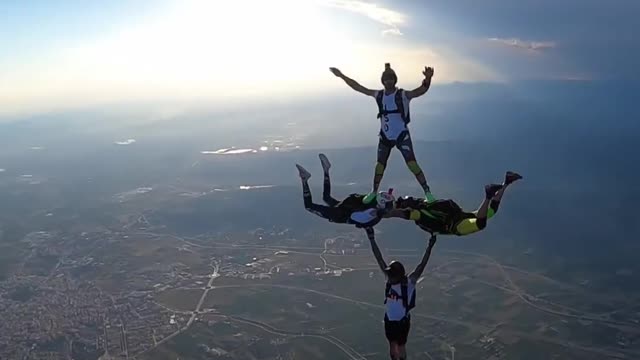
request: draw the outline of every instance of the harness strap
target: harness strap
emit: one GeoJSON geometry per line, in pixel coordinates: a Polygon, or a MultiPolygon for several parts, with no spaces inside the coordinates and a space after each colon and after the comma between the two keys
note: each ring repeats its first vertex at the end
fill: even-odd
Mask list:
{"type": "Polygon", "coordinates": [[[408,294],[408,288],[406,276],[405,278],[401,283],[401,289],[403,306],[405,310],[405,316],[409,313],[408,294]]]}
{"type": "Polygon", "coordinates": [[[406,125],[410,122],[410,117],[407,113],[405,115],[403,99],[402,97],[403,89],[397,89],[395,96],[396,110],[388,110],[384,109],[384,105],[383,105],[382,101],[384,94],[384,90],[379,91],[376,97],[376,101],[378,106],[378,112],[377,119],[384,115],[399,113],[406,125]]]}
{"type": "MultiPolygon", "coordinates": [[[[411,300],[409,300],[408,289],[408,280],[406,276],[400,283],[401,287],[401,295],[403,306],[405,310],[405,318],[409,316],[409,312],[415,305],[415,288],[411,300]]],[[[385,299],[384,304],[386,304],[390,294],[391,288],[391,283],[387,281],[385,291],[385,299]]]]}

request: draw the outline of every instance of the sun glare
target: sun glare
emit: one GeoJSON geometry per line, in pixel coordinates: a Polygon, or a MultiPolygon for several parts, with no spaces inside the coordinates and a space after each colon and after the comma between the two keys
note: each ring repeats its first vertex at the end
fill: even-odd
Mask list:
{"type": "Polygon", "coordinates": [[[336,57],[346,58],[349,54],[340,36],[332,31],[329,19],[323,17],[318,7],[306,1],[294,0],[259,1],[236,0],[232,1],[180,1],[172,8],[144,25],[127,29],[101,43],[76,49],[70,54],[70,58],[84,58],[88,73],[96,62],[107,70],[93,76],[98,83],[119,81],[133,82],[139,85],[153,85],[158,90],[167,87],[182,90],[183,95],[200,94],[204,91],[223,90],[233,93],[247,93],[297,84],[301,85],[323,69],[336,57]]]}
{"type": "Polygon", "coordinates": [[[448,81],[469,78],[483,78],[487,70],[449,55],[445,58],[426,47],[410,43],[401,36],[383,35],[383,30],[401,23],[401,19],[389,10],[357,2],[358,8],[349,1],[325,0],[177,0],[128,25],[88,41],[60,48],[55,52],[12,67],[10,71],[0,72],[0,81],[12,86],[0,90],[0,111],[9,112],[18,109],[34,110],[36,103],[45,108],[125,101],[171,99],[202,99],[223,101],[243,99],[248,96],[302,96],[319,91],[336,89],[344,85],[329,74],[328,67],[337,66],[366,85],[376,86],[384,62],[391,62],[408,86],[418,83],[423,65],[436,66],[436,81],[448,81]]]}

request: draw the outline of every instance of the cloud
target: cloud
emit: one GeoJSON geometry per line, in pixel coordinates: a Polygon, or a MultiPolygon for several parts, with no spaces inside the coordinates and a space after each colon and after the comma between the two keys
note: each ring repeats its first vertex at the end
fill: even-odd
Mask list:
{"type": "Polygon", "coordinates": [[[529,41],[523,40],[516,38],[489,38],[488,41],[495,43],[500,45],[523,50],[536,52],[554,48],[556,47],[556,43],[551,41],[529,41]]]}
{"type": "Polygon", "coordinates": [[[128,140],[120,141],[116,141],[115,144],[120,145],[129,145],[134,143],[137,141],[134,139],[126,139],[128,140]]]}
{"type": "Polygon", "coordinates": [[[358,76],[365,83],[374,82],[379,85],[379,75],[383,68],[381,63],[369,61],[367,59],[377,58],[386,60],[391,63],[399,77],[401,86],[414,86],[416,81],[420,81],[424,76],[420,73],[425,66],[431,66],[435,68],[434,83],[493,81],[494,82],[501,82],[505,79],[497,72],[491,68],[475,61],[474,59],[461,56],[451,49],[442,47],[434,48],[419,44],[382,44],[377,46],[370,46],[359,61],[358,76]]]}
{"type": "Polygon", "coordinates": [[[142,18],[137,18],[91,38],[81,39],[39,53],[37,57],[12,60],[7,67],[0,55],[0,120],[24,114],[68,108],[134,101],[147,101],[210,98],[215,94],[224,94],[222,102],[254,96],[264,97],[285,94],[301,97],[335,81],[324,69],[332,63],[343,63],[352,56],[351,47],[352,37],[334,29],[330,20],[309,1],[291,0],[260,1],[254,0],[237,0],[226,2],[199,0],[177,1],[159,7],[142,18]],[[256,59],[260,60],[260,66],[256,66],[256,59]]]}
{"type": "Polygon", "coordinates": [[[418,26],[418,13],[402,13],[365,0],[275,0],[271,1],[241,0],[226,2],[213,2],[205,0],[175,1],[150,13],[142,19],[129,22],[90,39],[82,39],[44,51],[37,58],[21,57],[0,69],[0,92],[0,121],[23,115],[63,109],[139,101],[217,101],[228,104],[252,97],[268,98],[284,96],[301,98],[338,89],[342,86],[326,69],[334,65],[350,72],[361,81],[379,84],[380,64],[389,61],[398,72],[407,69],[407,79],[421,78],[420,70],[427,64],[437,68],[436,82],[477,81],[495,77],[490,69],[478,63],[475,58],[462,56],[455,51],[426,41],[383,41],[400,37],[414,16],[418,26]],[[383,34],[375,38],[361,34],[362,21],[383,34]],[[335,21],[335,11],[354,19],[340,23],[335,21]],[[371,62],[372,58],[385,58],[380,62],[371,62]],[[260,66],[256,66],[256,59],[260,59],[260,66]]]}
{"type": "Polygon", "coordinates": [[[322,0],[321,3],[325,5],[353,12],[367,17],[381,24],[388,26],[389,28],[382,31],[382,35],[395,35],[399,36],[403,34],[398,27],[406,22],[406,16],[402,13],[367,2],[359,0],[322,0]]]}
{"type": "Polygon", "coordinates": [[[563,81],[582,82],[587,82],[594,81],[594,77],[593,76],[583,75],[561,75],[556,78],[563,81]]]}
{"type": "Polygon", "coordinates": [[[399,36],[403,35],[401,31],[398,29],[388,29],[382,31],[382,35],[387,36],[399,36]]]}
{"type": "Polygon", "coordinates": [[[580,82],[584,83],[587,82],[591,82],[601,80],[600,78],[592,74],[572,73],[566,73],[560,72],[558,73],[553,73],[546,75],[541,74],[538,78],[542,80],[546,80],[566,82],[580,82]]]}

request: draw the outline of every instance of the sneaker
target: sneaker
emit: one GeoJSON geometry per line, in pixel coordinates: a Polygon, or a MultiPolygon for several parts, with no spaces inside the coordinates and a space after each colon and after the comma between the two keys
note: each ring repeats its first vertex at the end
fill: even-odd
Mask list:
{"type": "Polygon", "coordinates": [[[490,184],[485,186],[485,194],[487,199],[489,199],[493,198],[500,189],[502,189],[503,185],[499,184],[490,184]]]}
{"type": "Polygon", "coordinates": [[[296,164],[297,170],[298,168],[300,178],[304,181],[307,181],[311,176],[311,175],[305,168],[298,164],[296,164]]]}
{"type": "Polygon", "coordinates": [[[429,203],[437,201],[433,194],[429,191],[425,192],[425,198],[428,204],[429,203]]]}
{"type": "Polygon", "coordinates": [[[320,153],[319,156],[322,166],[323,169],[325,173],[328,172],[331,166],[331,164],[325,154],[320,153]]]}
{"type": "Polygon", "coordinates": [[[368,204],[375,200],[377,195],[377,192],[373,191],[369,193],[363,198],[363,203],[368,204]]]}
{"type": "Polygon", "coordinates": [[[523,178],[521,175],[515,172],[509,171],[507,171],[505,175],[505,184],[508,185],[514,182],[523,178]]]}

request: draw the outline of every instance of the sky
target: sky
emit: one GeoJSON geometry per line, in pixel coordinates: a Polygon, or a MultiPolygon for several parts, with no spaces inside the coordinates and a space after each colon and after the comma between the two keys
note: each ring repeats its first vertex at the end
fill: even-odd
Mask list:
{"type": "Polygon", "coordinates": [[[170,99],[175,100],[203,99],[214,102],[240,102],[267,96],[312,96],[343,90],[344,85],[327,70],[332,65],[368,87],[379,87],[379,77],[385,62],[390,62],[400,77],[400,86],[411,87],[420,84],[423,66],[435,67],[434,83],[469,82],[507,83],[525,80],[585,81],[639,79],[636,63],[640,63],[640,42],[633,38],[640,13],[640,2],[633,0],[518,0],[455,1],[441,0],[416,1],[318,0],[156,0],[87,2],[76,0],[54,0],[8,1],[0,2],[0,115],[19,115],[100,104],[170,99]]]}

